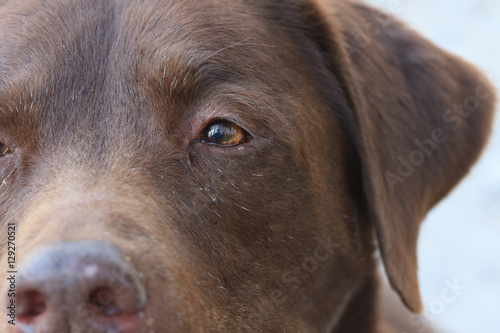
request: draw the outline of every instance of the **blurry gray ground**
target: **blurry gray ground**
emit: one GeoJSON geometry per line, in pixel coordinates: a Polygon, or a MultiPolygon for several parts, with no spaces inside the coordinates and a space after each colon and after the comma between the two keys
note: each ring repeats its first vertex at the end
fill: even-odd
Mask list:
{"type": "MultiPolygon", "coordinates": [[[[419,244],[419,275],[424,305],[427,309],[427,318],[425,323],[431,323],[445,333],[500,333],[500,116],[496,118],[494,134],[484,155],[468,177],[454,192],[428,215],[421,232],[419,244]],[[452,302],[443,302],[442,293],[447,286],[447,281],[454,283],[454,279],[467,288],[452,302]]],[[[397,15],[415,29],[442,47],[467,59],[481,68],[496,83],[497,91],[500,86],[500,0],[365,0],[390,13],[391,8],[398,8],[397,15]],[[400,3],[400,7],[395,7],[395,3],[400,3]]],[[[416,328],[423,326],[420,321],[416,328]]]]}

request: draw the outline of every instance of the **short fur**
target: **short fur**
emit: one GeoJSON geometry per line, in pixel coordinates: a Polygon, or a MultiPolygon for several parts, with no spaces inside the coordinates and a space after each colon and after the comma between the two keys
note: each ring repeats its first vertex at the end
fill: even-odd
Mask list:
{"type": "MultiPolygon", "coordinates": [[[[380,249],[390,281],[410,310],[421,310],[417,279],[416,244],[419,226],[428,211],[453,188],[477,159],[489,135],[495,99],[492,87],[474,67],[435,46],[393,18],[359,3],[336,0],[174,1],[0,0],[0,141],[9,145],[12,152],[0,158],[1,262],[6,262],[7,223],[17,224],[18,263],[44,243],[101,240],[115,244],[145,277],[149,298],[144,315],[137,320],[133,332],[382,332],[377,306],[376,247],[380,249]],[[237,147],[223,148],[200,143],[200,132],[215,118],[230,119],[249,131],[253,139],[237,147]]],[[[64,332],[105,332],[92,327],[78,314],[68,312],[64,332]]],[[[1,332],[19,332],[2,320],[1,332]]]]}

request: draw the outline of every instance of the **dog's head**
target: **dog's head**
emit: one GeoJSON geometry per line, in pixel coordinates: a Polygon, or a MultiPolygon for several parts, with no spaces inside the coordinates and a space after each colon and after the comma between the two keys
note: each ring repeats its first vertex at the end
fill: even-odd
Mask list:
{"type": "Polygon", "coordinates": [[[421,307],[417,283],[416,244],[419,226],[427,211],[452,189],[477,158],[489,134],[494,99],[491,87],[474,68],[429,43],[390,17],[362,5],[341,1],[152,1],[25,0],[0,2],[0,208],[2,263],[12,262],[3,287],[9,317],[1,323],[5,332],[40,332],[256,332],[279,331],[321,332],[372,331],[375,318],[375,238],[391,282],[409,308],[417,312],[421,307]]]}

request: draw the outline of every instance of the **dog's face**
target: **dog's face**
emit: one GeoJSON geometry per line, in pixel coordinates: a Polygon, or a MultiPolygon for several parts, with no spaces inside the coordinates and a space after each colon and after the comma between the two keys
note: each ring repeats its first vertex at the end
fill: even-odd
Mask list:
{"type": "Polygon", "coordinates": [[[374,229],[392,282],[410,308],[417,310],[420,305],[415,270],[415,243],[419,223],[426,211],[451,189],[476,158],[486,137],[493,96],[472,69],[390,21],[382,27],[384,16],[359,6],[298,1],[122,1],[0,1],[0,193],[2,261],[8,261],[9,226],[15,226],[16,326],[1,323],[12,332],[236,332],[335,332],[347,329],[369,332],[374,323],[374,229]],[[411,153],[413,140],[436,137],[444,141],[409,175],[398,174],[399,155],[411,153]],[[482,114],[470,118],[465,126],[455,129],[442,116],[449,104],[477,92],[482,114]],[[381,30],[364,45],[354,33],[370,21],[381,30]],[[466,153],[458,150],[464,133],[475,142],[467,141],[466,153]],[[445,160],[461,167],[448,171],[445,160]],[[343,15],[329,14],[330,7],[343,15]]]}

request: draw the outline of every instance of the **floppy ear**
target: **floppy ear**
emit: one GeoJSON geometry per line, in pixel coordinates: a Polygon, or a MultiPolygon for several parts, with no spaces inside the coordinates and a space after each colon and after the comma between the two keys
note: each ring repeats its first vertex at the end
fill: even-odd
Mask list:
{"type": "Polygon", "coordinates": [[[490,133],[495,98],[492,87],[475,68],[458,58],[440,49],[390,17],[366,6],[345,1],[311,0],[319,19],[328,31],[328,42],[322,40],[322,50],[329,54],[329,68],[339,81],[347,103],[350,108],[356,143],[362,166],[363,183],[370,218],[375,228],[380,249],[390,282],[410,309],[418,313],[422,310],[417,277],[416,243],[420,224],[428,211],[454,187],[477,159],[490,133]]]}

